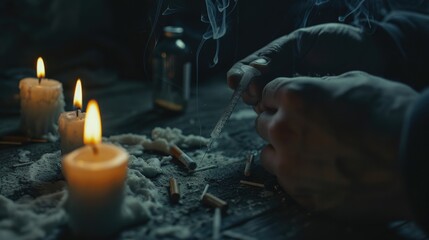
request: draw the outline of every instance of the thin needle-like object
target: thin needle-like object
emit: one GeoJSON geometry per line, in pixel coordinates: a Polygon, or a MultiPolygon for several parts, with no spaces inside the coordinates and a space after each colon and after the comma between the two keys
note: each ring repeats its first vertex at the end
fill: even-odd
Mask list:
{"type": "Polygon", "coordinates": [[[253,67],[248,65],[244,65],[241,67],[244,74],[238,86],[235,90],[228,105],[212,131],[210,135],[210,140],[206,151],[203,156],[201,160],[202,161],[209,150],[210,150],[213,143],[219,136],[224,127],[226,123],[230,117],[239,100],[242,93],[248,86],[252,78],[261,75],[260,71],[253,67]]]}

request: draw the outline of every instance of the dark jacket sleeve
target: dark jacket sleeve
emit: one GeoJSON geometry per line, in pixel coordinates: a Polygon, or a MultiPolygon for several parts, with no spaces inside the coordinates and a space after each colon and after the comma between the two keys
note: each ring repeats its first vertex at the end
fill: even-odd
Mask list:
{"type": "Polygon", "coordinates": [[[381,51],[387,64],[384,77],[402,82],[410,86],[419,91],[429,84],[429,15],[419,13],[400,11],[395,11],[390,14],[381,22],[375,23],[375,31],[373,32],[376,43],[381,51]]]}
{"type": "Polygon", "coordinates": [[[429,233],[429,143],[428,139],[429,135],[429,87],[421,95],[407,113],[401,139],[400,155],[401,165],[404,177],[406,188],[413,212],[417,221],[426,232],[429,233]]]}

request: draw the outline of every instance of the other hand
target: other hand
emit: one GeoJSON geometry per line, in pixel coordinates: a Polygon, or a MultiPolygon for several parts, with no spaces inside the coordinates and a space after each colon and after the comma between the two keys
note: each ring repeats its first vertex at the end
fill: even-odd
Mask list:
{"type": "Polygon", "coordinates": [[[256,121],[257,133],[268,142],[260,154],[263,166],[277,177],[280,184],[290,195],[307,208],[331,213],[342,216],[359,216],[386,217],[403,216],[407,212],[401,177],[397,168],[400,132],[405,113],[418,94],[408,86],[378,78],[362,72],[350,72],[339,76],[318,78],[303,77],[293,78],[278,78],[267,84],[263,91],[262,100],[257,108],[260,113],[256,121]]]}

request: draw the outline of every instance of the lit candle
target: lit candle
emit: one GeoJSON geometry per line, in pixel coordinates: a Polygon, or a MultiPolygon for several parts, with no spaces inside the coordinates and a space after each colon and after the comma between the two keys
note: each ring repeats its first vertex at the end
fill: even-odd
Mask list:
{"type": "Polygon", "coordinates": [[[62,154],[66,154],[84,145],[83,140],[83,133],[85,118],[85,113],[81,113],[82,105],[82,88],[81,81],[82,80],[78,79],[76,84],[73,101],[73,104],[76,110],[74,111],[65,112],[61,114],[58,121],[62,154]]]}
{"type": "Polygon", "coordinates": [[[64,101],[62,84],[58,81],[45,78],[45,68],[42,58],[39,57],[37,64],[37,78],[24,78],[19,82],[21,106],[21,128],[26,135],[32,138],[47,138],[54,139],[57,135],[57,126],[56,124],[60,113],[64,111],[64,101]]]}
{"type": "Polygon", "coordinates": [[[89,236],[105,236],[116,232],[121,225],[120,222],[121,207],[124,196],[124,183],[126,179],[127,166],[129,156],[125,150],[114,145],[101,143],[102,134],[99,110],[96,101],[92,100],[88,103],[84,128],[84,146],[73,151],[65,156],[62,163],[63,172],[68,184],[68,198],[66,207],[69,217],[69,225],[75,234],[89,236]]]}

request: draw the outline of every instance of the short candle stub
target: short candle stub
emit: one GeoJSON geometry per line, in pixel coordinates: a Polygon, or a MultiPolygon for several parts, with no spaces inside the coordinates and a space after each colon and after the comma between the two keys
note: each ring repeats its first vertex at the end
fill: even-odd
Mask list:
{"type": "Polygon", "coordinates": [[[99,151],[98,150],[97,146],[95,144],[91,146],[93,151],[93,154],[96,155],[97,155],[99,151]]]}
{"type": "Polygon", "coordinates": [[[169,181],[170,189],[170,201],[173,203],[177,203],[179,201],[180,197],[180,191],[178,185],[178,184],[175,178],[171,177],[169,181]]]}

